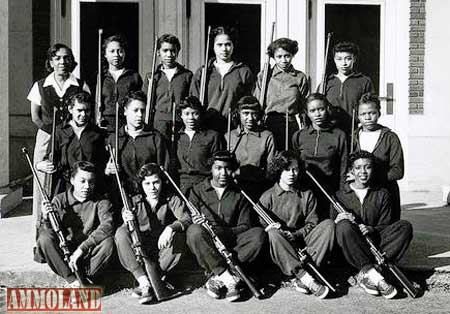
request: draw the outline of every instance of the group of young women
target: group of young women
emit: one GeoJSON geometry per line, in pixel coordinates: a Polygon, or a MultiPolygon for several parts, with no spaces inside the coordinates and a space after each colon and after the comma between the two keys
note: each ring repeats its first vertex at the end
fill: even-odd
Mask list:
{"type": "MultiPolygon", "coordinates": [[[[194,74],[176,61],[181,48],[178,38],[166,33],[157,39],[156,49],[159,63],[154,71],[146,74],[143,80],[135,70],[126,67],[127,43],[121,35],[110,36],[103,42],[104,70],[102,74],[101,103],[97,105],[101,120],[98,126],[94,124],[94,106],[89,87],[71,73],[77,64],[70,48],[63,44],[55,44],[48,51],[46,66],[50,75],[34,84],[29,94],[32,118],[38,129],[34,154],[34,162],[42,182],[56,176],[50,188],[53,194],[70,190],[71,167],[78,161],[88,161],[95,166],[97,191],[108,194],[116,211],[116,218],[128,221],[133,218],[132,213],[120,214],[122,206],[114,179],[116,168],[108,153],[115,154],[125,189],[130,196],[142,195],[144,181],[158,171],[147,164],[159,164],[177,179],[183,193],[189,194],[192,188],[211,176],[211,158],[221,151],[227,150],[235,156],[239,164],[233,175],[256,201],[278,178],[271,178],[268,174],[269,165],[278,154],[289,149],[319,181],[333,194],[355,179],[348,169],[348,153],[355,151],[368,151],[374,155],[376,171],[374,183],[387,189],[393,202],[394,221],[400,220],[400,201],[397,181],[403,177],[403,155],[399,140],[394,132],[378,123],[381,112],[380,102],[368,77],[356,72],[354,66],[360,52],[355,44],[341,41],[332,49],[337,72],[329,75],[322,84],[323,94],[310,91],[307,75],[293,67],[292,61],[298,51],[298,42],[287,38],[277,39],[268,46],[267,53],[275,62],[268,72],[266,82],[262,72],[255,76],[245,62],[234,59],[234,50],[238,48],[236,32],[231,28],[219,26],[211,31],[213,57],[194,74]],[[146,122],[146,111],[150,105],[150,119],[146,122]],[[108,152],[103,148],[108,144],[113,150],[108,152]],[[147,104],[148,97],[153,101],[147,104]]],[[[305,177],[301,177],[302,185],[312,190],[317,202],[317,213],[320,221],[331,218],[329,200],[305,177]]],[[[35,189],[33,211],[40,223],[41,198],[35,189]]],[[[174,236],[165,234],[159,246],[166,247],[166,242],[174,236]]],[[[186,218],[174,230],[183,231],[186,218]]],[[[123,238],[125,229],[121,228],[119,236],[123,238]]],[[[140,271],[135,278],[142,281],[140,271]]]]}

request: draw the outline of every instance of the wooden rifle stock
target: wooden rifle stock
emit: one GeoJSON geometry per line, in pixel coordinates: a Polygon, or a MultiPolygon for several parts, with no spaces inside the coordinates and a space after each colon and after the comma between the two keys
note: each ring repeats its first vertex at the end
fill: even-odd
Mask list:
{"type": "MultiPolygon", "coordinates": [[[[262,109],[265,110],[265,103],[267,88],[269,78],[270,64],[270,56],[268,51],[267,49],[266,54],[265,61],[263,69],[263,73],[262,77],[260,93],[259,97],[259,101],[262,109]]],[[[271,34],[270,38],[270,42],[269,46],[273,41],[274,37],[275,26],[275,22],[272,22],[271,34]]]]}
{"type": "Polygon", "coordinates": [[[96,87],[95,104],[95,122],[97,126],[104,128],[106,127],[104,118],[102,112],[102,56],[102,37],[103,29],[99,29],[98,32],[98,67],[96,87]]]}
{"type": "Polygon", "coordinates": [[[149,79],[147,93],[147,101],[146,108],[145,123],[152,126],[153,128],[154,110],[153,106],[154,100],[154,83],[156,67],[157,47],[157,37],[154,43],[152,61],[151,76],[149,79]]]}
{"type": "MultiPolygon", "coordinates": [[[[214,231],[213,229],[207,221],[202,223],[202,227],[209,233],[217,250],[220,253],[227,263],[232,271],[241,279],[242,279],[249,288],[254,296],[258,299],[262,298],[262,293],[257,289],[249,278],[245,274],[241,268],[233,259],[232,255],[214,231]]],[[[168,172],[161,166],[160,167],[161,171],[163,172],[169,181],[183,200],[188,208],[192,216],[198,216],[202,214],[187,198],[181,191],[168,172]]]]}
{"type": "MultiPolygon", "coordinates": [[[[162,301],[173,298],[174,294],[168,290],[164,282],[162,281],[159,267],[154,261],[150,260],[142,247],[142,240],[138,224],[135,220],[127,222],[127,226],[132,240],[132,246],[137,260],[145,269],[158,301],[162,301]]],[[[121,198],[125,209],[134,213],[134,209],[131,210],[128,202],[128,198],[122,185],[120,178],[118,165],[111,145],[108,145],[107,148],[110,154],[111,159],[115,169],[115,175],[121,198]]]]}
{"type": "Polygon", "coordinates": [[[331,39],[333,32],[332,34],[331,32],[327,34],[327,40],[325,50],[324,63],[324,67],[322,75],[322,79],[320,85],[320,90],[319,92],[324,95],[325,95],[326,91],[326,76],[327,70],[328,56],[331,39]]]}
{"type": "MultiPolygon", "coordinates": [[[[64,260],[71,270],[72,270],[80,284],[80,287],[85,287],[86,283],[79,271],[71,269],[69,264],[71,253],[69,250],[66,239],[65,239],[63,230],[61,228],[61,222],[59,217],[54,210],[50,210],[47,216],[53,230],[58,237],[59,245],[62,251],[64,256],[64,260]]],[[[45,203],[50,203],[50,199],[49,196],[42,186],[36,171],[32,163],[27,149],[23,146],[22,152],[25,156],[28,164],[32,172],[33,176],[37,183],[38,189],[45,203]]]]}
{"type": "MultiPolygon", "coordinates": [[[[333,292],[337,292],[333,285],[327,281],[323,275],[319,272],[311,258],[307,252],[307,247],[296,250],[300,261],[304,267],[315,275],[321,282],[330,288],[333,292]]],[[[271,225],[276,223],[269,214],[267,214],[265,210],[258,204],[252,200],[250,196],[241,188],[236,179],[235,181],[236,185],[240,191],[240,192],[249,202],[257,213],[264,221],[267,225],[271,225]]]]}
{"type": "MultiPolygon", "coordinates": [[[[419,296],[420,292],[414,285],[402,272],[395,264],[386,261],[385,256],[385,252],[381,252],[376,246],[368,235],[364,235],[365,240],[369,246],[370,250],[378,264],[379,265],[388,269],[397,279],[411,297],[415,298],[419,296]]],[[[306,173],[316,185],[329,200],[335,209],[339,213],[347,213],[348,211],[332,196],[326,191],[312,174],[306,169],[306,173]]],[[[351,222],[357,224],[357,222],[353,221],[351,222]]]]}
{"type": "Polygon", "coordinates": [[[205,52],[205,60],[201,75],[200,86],[200,92],[199,99],[202,105],[206,107],[206,102],[205,97],[206,95],[208,66],[209,56],[210,35],[211,31],[211,26],[208,26],[207,36],[207,40],[205,52]]]}

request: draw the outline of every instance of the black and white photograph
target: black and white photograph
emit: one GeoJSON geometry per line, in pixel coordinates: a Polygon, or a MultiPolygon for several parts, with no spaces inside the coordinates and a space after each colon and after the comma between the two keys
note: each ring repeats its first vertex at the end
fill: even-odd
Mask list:
{"type": "Polygon", "coordinates": [[[450,1],[442,0],[4,0],[0,2],[0,230],[0,313],[133,314],[232,314],[349,313],[362,314],[396,313],[450,314],[450,146],[450,59],[450,1]]]}

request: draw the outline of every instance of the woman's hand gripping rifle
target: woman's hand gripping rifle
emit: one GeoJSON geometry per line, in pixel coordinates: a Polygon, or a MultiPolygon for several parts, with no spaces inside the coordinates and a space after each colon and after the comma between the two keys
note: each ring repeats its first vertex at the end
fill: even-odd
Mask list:
{"type": "MultiPolygon", "coordinates": [[[[386,253],[379,250],[373,242],[368,234],[363,234],[364,237],[375,259],[380,266],[388,269],[397,279],[411,297],[415,298],[419,296],[420,291],[403,273],[396,265],[386,260],[385,257],[386,253]]],[[[349,212],[331,195],[327,192],[312,174],[308,171],[306,171],[307,174],[316,185],[328,199],[331,203],[336,211],[340,214],[349,214],[349,212]]],[[[357,225],[356,219],[352,219],[351,222],[357,225]]]]}
{"type": "Polygon", "coordinates": [[[86,281],[81,274],[77,268],[77,266],[72,264],[71,259],[72,255],[68,247],[67,242],[65,238],[60,219],[57,213],[56,213],[47,193],[44,189],[41,183],[34,167],[32,163],[29,155],[27,149],[23,147],[22,152],[25,156],[29,166],[35,179],[37,183],[38,188],[43,200],[43,202],[48,209],[46,212],[48,221],[50,222],[52,229],[58,237],[59,245],[62,251],[64,256],[64,260],[75,275],[80,284],[80,287],[84,287],[86,285],[86,281]]]}
{"type": "MultiPolygon", "coordinates": [[[[158,264],[150,259],[145,252],[142,246],[142,239],[138,224],[135,219],[126,221],[136,259],[140,264],[144,266],[146,272],[156,296],[157,300],[160,301],[171,299],[181,294],[182,293],[174,293],[166,287],[166,284],[162,281],[159,266],[158,264]]],[[[128,198],[123,187],[120,179],[118,166],[115,155],[110,144],[107,148],[110,154],[111,160],[115,168],[115,175],[123,204],[126,211],[134,213],[134,208],[132,211],[129,205],[128,198]]]]}
{"type": "Polygon", "coordinates": [[[257,289],[249,278],[245,274],[241,268],[234,260],[232,255],[225,246],[214,231],[208,222],[201,213],[187,198],[181,191],[172,178],[168,172],[160,165],[160,168],[188,207],[188,209],[193,217],[202,217],[197,219],[205,229],[210,235],[216,248],[226,261],[230,268],[232,272],[236,274],[239,278],[243,280],[249,288],[255,297],[259,299],[262,297],[262,293],[257,289]]]}
{"type": "MultiPolygon", "coordinates": [[[[298,257],[304,268],[312,273],[324,284],[329,287],[331,291],[336,292],[336,290],[325,278],[318,270],[309,254],[307,252],[307,247],[297,250],[298,257]]],[[[281,229],[281,225],[279,222],[275,222],[270,215],[266,213],[266,212],[259,204],[255,203],[247,193],[241,188],[236,179],[234,184],[239,188],[240,192],[249,202],[257,213],[268,226],[265,230],[272,229],[277,229],[284,234],[281,229]]]]}

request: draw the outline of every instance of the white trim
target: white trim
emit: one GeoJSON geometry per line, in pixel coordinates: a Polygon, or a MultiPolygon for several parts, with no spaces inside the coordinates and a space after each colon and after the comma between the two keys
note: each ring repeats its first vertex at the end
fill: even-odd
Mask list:
{"type": "MultiPolygon", "coordinates": [[[[139,62],[138,66],[140,71],[144,70],[143,69],[143,46],[142,42],[143,36],[142,32],[143,24],[143,2],[147,0],[71,0],[71,47],[76,61],[81,65],[82,61],[80,55],[80,23],[81,19],[80,12],[81,2],[116,3],[138,3],[138,14],[139,16],[138,27],[139,35],[138,33],[139,43],[139,62]]],[[[73,72],[74,76],[80,77],[80,68],[79,65],[73,72]]]]}

